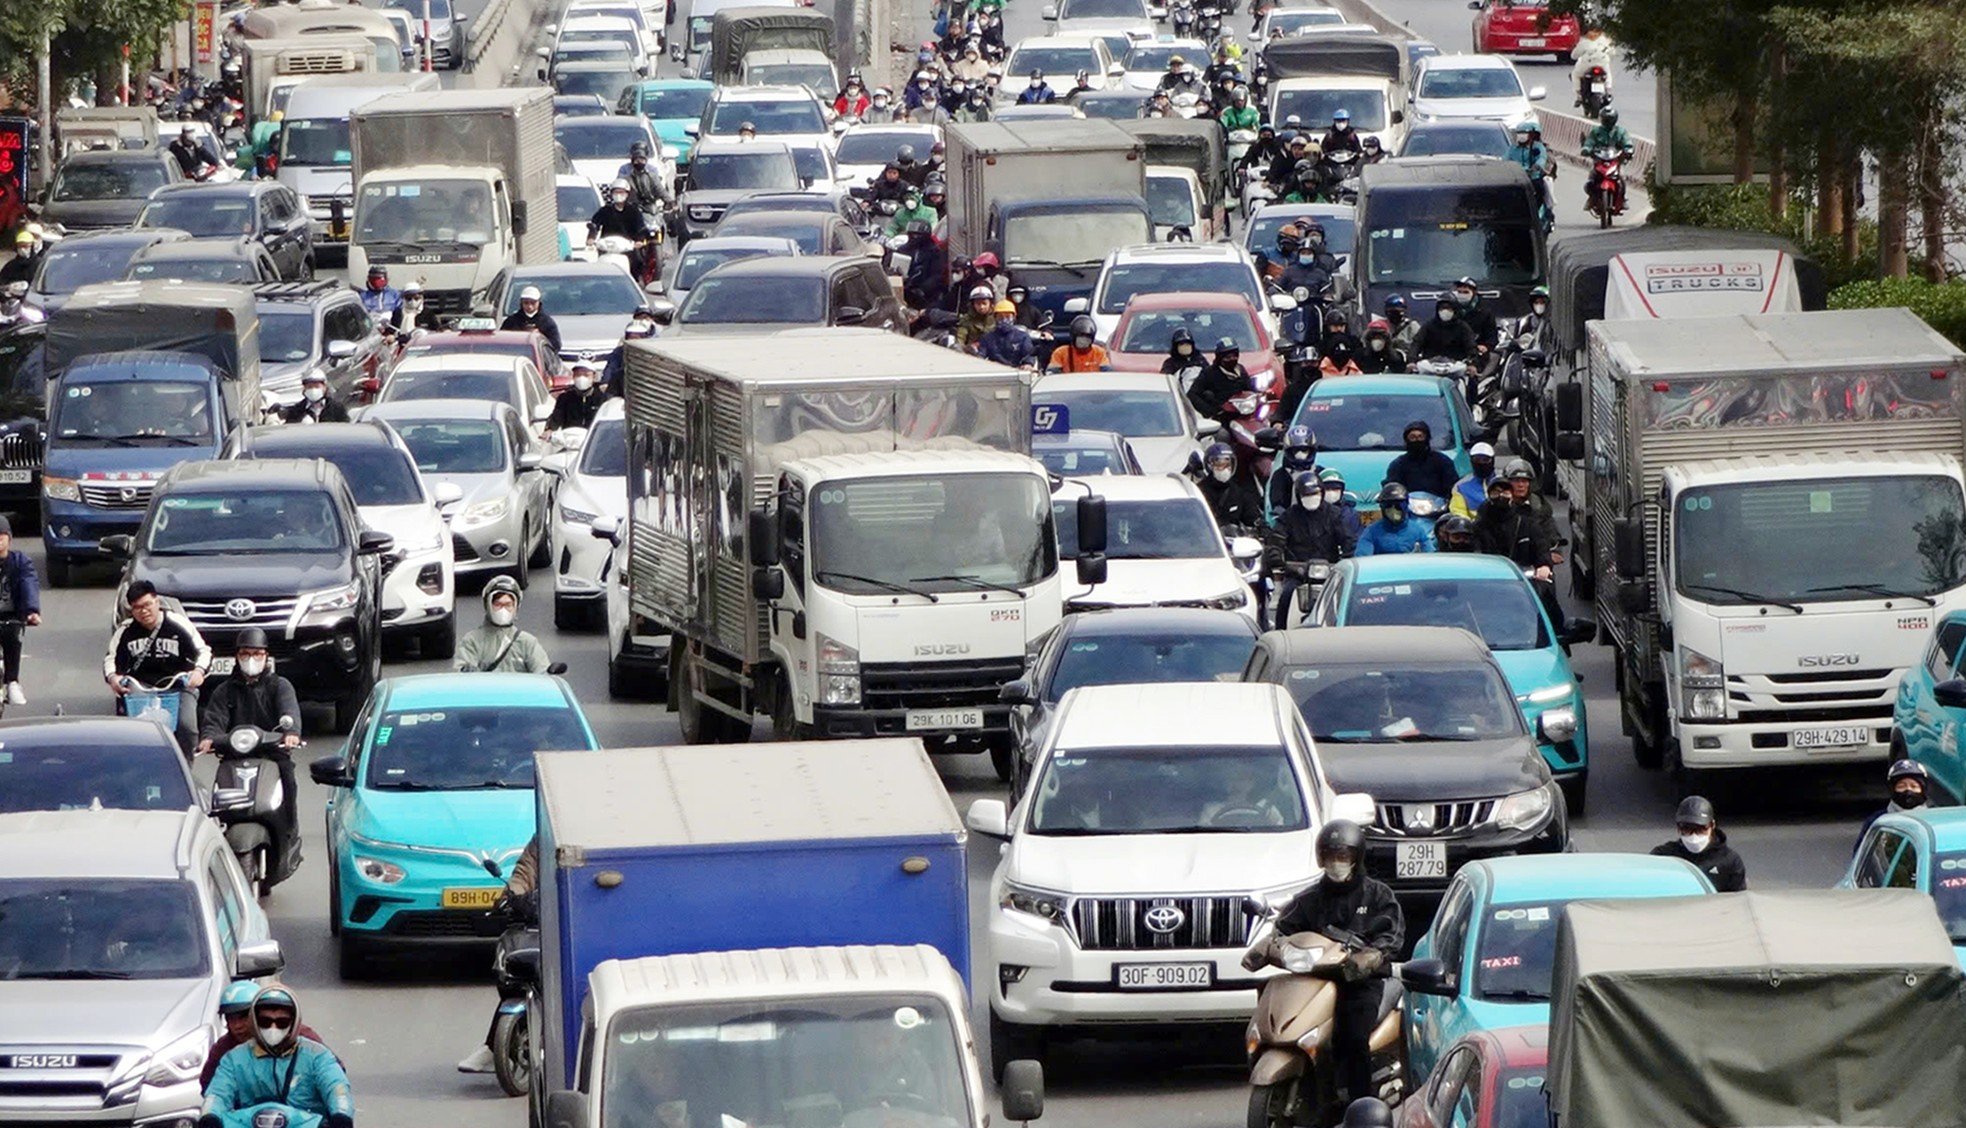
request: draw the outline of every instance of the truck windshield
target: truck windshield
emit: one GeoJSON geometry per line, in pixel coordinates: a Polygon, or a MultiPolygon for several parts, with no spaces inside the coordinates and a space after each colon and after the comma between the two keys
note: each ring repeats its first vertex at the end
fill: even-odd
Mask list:
{"type": "MultiPolygon", "coordinates": [[[[1099,263],[1116,247],[1151,241],[1151,223],[1143,209],[1123,206],[1088,206],[1080,209],[1022,212],[1006,220],[1004,238],[1007,258],[1012,263],[1042,265],[1049,262],[1075,265],[1099,263]]],[[[1170,286],[1170,289],[1208,289],[1204,286],[1170,286]]]]}
{"type": "MultiPolygon", "coordinates": [[[[1204,503],[1190,498],[1169,498],[1157,500],[1109,500],[1107,558],[1114,560],[1181,559],[1207,559],[1224,557],[1225,549],[1219,529],[1204,503]]],[[[1062,559],[1077,559],[1076,504],[1061,500],[1053,505],[1062,559]]]]}
{"type": "Polygon", "coordinates": [[[487,790],[534,787],[533,753],[540,750],[580,750],[595,747],[577,711],[562,707],[516,707],[502,705],[383,713],[376,724],[367,754],[366,787],[377,790],[487,790]]]}
{"type": "Polygon", "coordinates": [[[157,380],[120,380],[92,383],[75,378],[74,372],[61,383],[52,424],[53,433],[65,442],[96,442],[117,445],[136,445],[148,443],[209,442],[213,434],[207,387],[199,383],[157,380]]]}
{"type": "Polygon", "coordinates": [[[208,947],[197,897],[190,881],[91,878],[83,882],[67,879],[0,879],[0,965],[7,980],[145,980],[198,978],[209,973],[208,947]]]}
{"type": "Polygon", "coordinates": [[[1176,175],[1149,175],[1147,182],[1147,195],[1150,217],[1157,226],[1192,226],[1196,221],[1194,198],[1190,185],[1183,177],[1176,175]]]}
{"type": "Polygon", "coordinates": [[[1354,129],[1366,132],[1375,132],[1386,128],[1386,101],[1383,92],[1370,88],[1330,89],[1286,89],[1279,90],[1272,115],[1275,120],[1284,120],[1293,115],[1300,116],[1305,123],[1330,123],[1336,110],[1343,109],[1350,113],[1354,129]]]}
{"type": "Polygon", "coordinates": [[[283,312],[261,310],[259,314],[260,335],[259,343],[262,364],[295,363],[310,359],[314,353],[316,319],[313,311],[283,312]]]}
{"type": "Polygon", "coordinates": [[[1258,309],[1264,308],[1265,300],[1254,271],[1245,261],[1238,260],[1207,262],[1180,261],[1116,263],[1108,269],[1103,280],[1097,309],[1099,313],[1119,314],[1134,295],[1184,291],[1243,294],[1258,309]]]}
{"type": "Polygon", "coordinates": [[[146,205],[135,226],[142,228],[169,228],[183,230],[197,238],[209,238],[247,235],[253,233],[255,204],[249,196],[215,196],[211,191],[201,190],[194,193],[167,194],[146,205]]]}
{"type": "Polygon", "coordinates": [[[329,552],[342,547],[343,539],[331,497],[318,489],[186,493],[163,497],[151,517],[143,546],[153,555],[267,554],[329,552]]]}
{"type": "Polygon", "coordinates": [[[1934,871],[1930,880],[1931,892],[1942,920],[1954,945],[1966,944],[1966,852],[1939,852],[1933,859],[1934,871]]]}
{"type": "Polygon", "coordinates": [[[491,186],[478,180],[426,179],[413,182],[364,183],[357,203],[355,240],[361,244],[392,243],[419,245],[451,243],[481,246],[490,241],[493,223],[491,186]]]}
{"type": "Polygon", "coordinates": [[[1396,583],[1354,583],[1349,590],[1350,597],[1344,613],[1344,625],[1460,627],[1477,635],[1494,651],[1547,649],[1551,644],[1541,605],[1526,579],[1418,579],[1396,583]]]}
{"type": "Polygon", "coordinates": [[[1454,220],[1394,227],[1371,227],[1366,234],[1368,279],[1374,285],[1439,286],[1439,279],[1471,276],[1485,285],[1524,285],[1538,281],[1536,229],[1527,217],[1526,198],[1522,220],[1454,220]]]}
{"type": "Polygon", "coordinates": [[[1934,595],[1957,588],[1966,578],[1966,514],[1959,485],[1945,476],[1917,476],[1753,482],[1684,490],[1673,502],[1677,590],[1696,601],[1728,605],[1761,604],[1776,600],[1799,604],[1934,595]]]}
{"type": "Polygon", "coordinates": [[[829,482],[812,492],[810,512],[813,576],[826,587],[855,594],[890,592],[898,585],[912,591],[949,592],[984,590],[1000,585],[1022,588],[1054,574],[1058,560],[1047,483],[1026,473],[948,474],[938,479],[887,477],[829,482]]]}
{"type": "Polygon", "coordinates": [[[281,164],[293,166],[347,167],[353,162],[348,118],[320,118],[285,121],[281,131],[281,164]]]}
{"type": "Polygon", "coordinates": [[[1320,742],[1391,745],[1406,741],[1471,741],[1503,739],[1522,735],[1526,731],[1514,698],[1501,674],[1481,665],[1375,667],[1326,665],[1289,668],[1283,683],[1320,742]]]}
{"type": "Polygon", "coordinates": [[[745,69],[745,82],[749,85],[802,85],[825,98],[837,95],[837,83],[830,65],[825,64],[784,62],[768,64],[747,65],[745,69]]]}
{"type": "Polygon", "coordinates": [[[1283,747],[1249,747],[1197,746],[1185,743],[1167,747],[1061,749],[1051,756],[1034,786],[1030,830],[1033,834],[1063,836],[1283,832],[1304,830],[1307,823],[1301,790],[1283,747]]]}
{"type": "Polygon", "coordinates": [[[627,1009],[612,1018],[604,1046],[600,1128],[667,1128],[685,1125],[907,1124],[914,1128],[954,1128],[972,1123],[956,1024],[940,1000],[928,996],[857,994],[850,995],[627,1009]]]}
{"type": "Polygon", "coordinates": [[[1490,905],[1478,929],[1474,991],[1478,998],[1501,1002],[1535,1002],[1549,999],[1558,926],[1565,901],[1539,904],[1490,905]]]}
{"type": "Polygon", "coordinates": [[[800,179],[790,151],[775,148],[757,153],[696,153],[690,162],[689,184],[692,189],[711,190],[751,189],[758,190],[800,188],[800,179]]]}

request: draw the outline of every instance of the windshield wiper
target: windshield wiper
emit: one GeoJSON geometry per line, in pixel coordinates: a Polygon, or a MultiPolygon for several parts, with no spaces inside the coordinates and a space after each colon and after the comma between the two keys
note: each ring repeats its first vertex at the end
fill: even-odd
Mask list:
{"type": "Polygon", "coordinates": [[[1798,614],[1804,613],[1805,608],[1800,604],[1778,599],[1754,592],[1728,587],[1696,583],[1682,585],[1687,591],[1700,590],[1734,597],[1757,603],[1782,607],[1798,614]]]}
{"type": "Polygon", "coordinates": [[[136,445],[142,442],[165,442],[177,445],[203,445],[204,440],[175,435],[135,433],[115,436],[104,436],[104,441],[117,442],[123,445],[136,445]]]}
{"type": "Polygon", "coordinates": [[[1913,592],[1896,591],[1876,583],[1843,583],[1809,588],[1808,593],[1817,593],[1848,590],[1870,592],[1886,598],[1908,598],[1920,601],[1929,607],[1938,607],[1938,601],[1930,595],[1913,592]]]}
{"type": "Polygon", "coordinates": [[[1065,270],[1081,278],[1088,276],[1086,271],[1078,266],[1053,260],[1035,259],[1017,259],[1016,266],[1027,266],[1053,267],[1065,270]]]}
{"type": "Polygon", "coordinates": [[[971,574],[950,574],[921,577],[911,577],[908,582],[915,583],[944,581],[965,583],[979,589],[1000,591],[1021,597],[1026,593],[1013,586],[985,580],[971,574]]]}
{"type": "Polygon", "coordinates": [[[86,969],[76,968],[26,974],[15,976],[20,979],[63,980],[127,980],[132,978],[132,974],[128,972],[99,969],[86,969]]]}
{"type": "Polygon", "coordinates": [[[116,436],[94,435],[75,435],[71,436],[60,436],[61,441],[68,442],[82,441],[109,444],[124,447],[135,447],[137,443],[126,438],[116,436]]]}
{"type": "Polygon", "coordinates": [[[412,780],[386,780],[373,782],[369,785],[372,789],[381,790],[425,791],[439,789],[432,785],[412,780]]]}
{"type": "Polygon", "coordinates": [[[862,575],[825,570],[819,570],[814,573],[814,578],[823,582],[829,577],[836,579],[869,584],[882,589],[901,594],[915,595],[926,599],[932,603],[938,603],[939,599],[935,594],[907,586],[903,584],[862,575]]]}

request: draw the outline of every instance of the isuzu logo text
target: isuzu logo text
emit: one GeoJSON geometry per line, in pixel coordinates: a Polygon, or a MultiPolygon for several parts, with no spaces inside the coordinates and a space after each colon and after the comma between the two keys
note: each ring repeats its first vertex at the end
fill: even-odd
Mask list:
{"type": "Polygon", "coordinates": [[[922,657],[945,656],[967,654],[971,649],[970,644],[928,644],[915,646],[913,652],[915,656],[922,657]]]}
{"type": "Polygon", "coordinates": [[[1860,663],[1860,656],[1856,654],[1828,654],[1826,655],[1806,655],[1797,657],[1797,665],[1802,668],[1854,667],[1860,663]]]}

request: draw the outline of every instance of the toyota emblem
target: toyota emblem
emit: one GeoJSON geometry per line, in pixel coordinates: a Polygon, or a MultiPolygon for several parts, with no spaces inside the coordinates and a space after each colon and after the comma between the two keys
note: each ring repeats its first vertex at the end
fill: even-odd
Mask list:
{"type": "Polygon", "coordinates": [[[224,610],[228,619],[237,622],[249,621],[256,613],[256,604],[250,600],[236,597],[225,604],[224,610]]]}
{"type": "Polygon", "coordinates": [[[1170,935],[1183,926],[1186,920],[1186,915],[1183,910],[1173,904],[1159,904],[1147,909],[1142,919],[1145,926],[1149,931],[1159,935],[1170,935]]]}

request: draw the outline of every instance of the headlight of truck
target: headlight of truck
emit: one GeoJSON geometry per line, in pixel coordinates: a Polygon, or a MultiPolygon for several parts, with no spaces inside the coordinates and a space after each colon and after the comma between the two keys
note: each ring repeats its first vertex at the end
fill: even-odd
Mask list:
{"type": "Polygon", "coordinates": [[[1540,734],[1545,739],[1552,742],[1559,742],[1568,740],[1575,736],[1578,728],[1578,716],[1575,710],[1569,707],[1548,709],[1541,714],[1537,723],[1540,734]]]}
{"type": "Polygon", "coordinates": [[[1240,610],[1246,605],[1250,597],[1246,588],[1238,588],[1202,601],[1204,606],[1211,609],[1232,610],[1240,610]]]}
{"type": "Polygon", "coordinates": [[[502,497],[473,504],[464,509],[458,520],[460,524],[468,526],[486,524],[502,519],[506,515],[508,507],[508,500],[502,497]]]}
{"type": "Polygon", "coordinates": [[[1509,795],[1500,803],[1496,816],[1496,823],[1502,830],[1527,830],[1539,825],[1549,817],[1553,809],[1553,802],[1550,788],[1544,787],[1509,795]]]}
{"type": "Polygon", "coordinates": [[[178,1039],[152,1056],[142,1082],[147,1085],[167,1086],[196,1080],[200,1074],[211,1045],[210,1032],[202,1027],[178,1039]]]}
{"type": "Polygon", "coordinates": [[[70,478],[62,478],[43,476],[42,484],[44,494],[48,499],[74,502],[81,501],[78,480],[70,478]]]}
{"type": "Polygon", "coordinates": [[[395,864],[379,859],[357,856],[353,860],[357,872],[365,879],[379,884],[392,885],[402,882],[406,876],[405,870],[395,864]]]}
{"type": "Polygon", "coordinates": [[[1007,882],[999,901],[1000,908],[1038,917],[1048,922],[1062,924],[1066,914],[1066,902],[1064,897],[1057,893],[1023,886],[1007,882]]]}
{"type": "Polygon", "coordinates": [[[336,614],[356,607],[360,601],[361,589],[359,584],[351,583],[313,593],[308,597],[305,614],[309,617],[327,614],[336,614]]]}
{"type": "Polygon", "coordinates": [[[1720,662],[1682,645],[1679,650],[1683,713],[1688,719],[1701,720],[1722,720],[1726,713],[1724,668],[1720,662]]]}
{"type": "Polygon", "coordinates": [[[857,650],[823,634],[817,635],[817,652],[819,680],[819,700],[821,704],[831,706],[853,706],[861,703],[861,685],[860,666],[857,650]]]}

